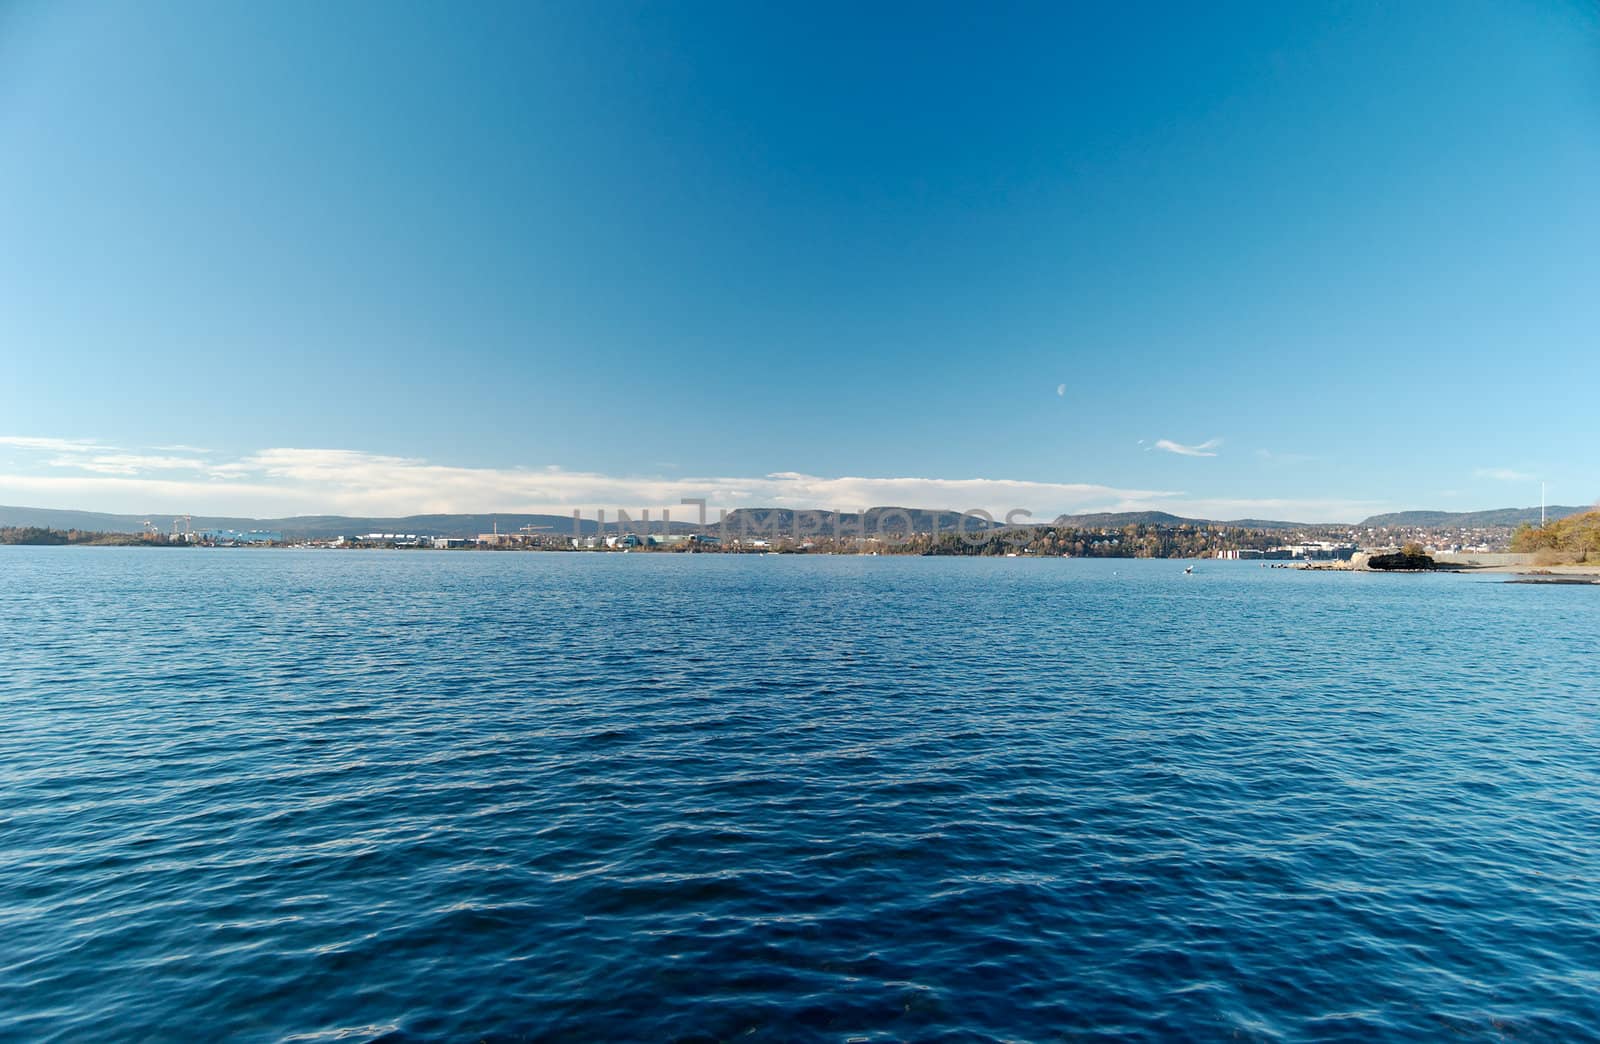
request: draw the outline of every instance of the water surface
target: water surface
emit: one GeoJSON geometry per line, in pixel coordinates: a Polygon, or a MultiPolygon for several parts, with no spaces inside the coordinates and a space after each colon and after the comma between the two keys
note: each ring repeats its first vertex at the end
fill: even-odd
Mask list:
{"type": "Polygon", "coordinates": [[[1600,1005],[1600,590],[1500,584],[1499,578],[1302,573],[1242,564],[1110,561],[0,548],[0,1037],[80,1039],[1058,1039],[1597,1039],[1600,1005]]]}

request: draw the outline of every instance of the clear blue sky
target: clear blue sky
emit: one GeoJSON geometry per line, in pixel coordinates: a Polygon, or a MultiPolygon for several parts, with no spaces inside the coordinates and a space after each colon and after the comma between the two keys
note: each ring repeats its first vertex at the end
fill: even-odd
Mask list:
{"type": "Polygon", "coordinates": [[[1589,503],[1600,489],[1600,15],[1591,3],[1131,5],[507,4],[4,4],[0,21],[0,502],[118,510],[502,509],[591,498],[674,497],[710,476],[727,502],[786,495],[1013,501],[1024,487],[827,486],[842,478],[1039,482],[1022,504],[1040,511],[1141,503],[1232,516],[1348,517],[1371,507],[1487,507],[1536,502],[1542,478],[1553,502],[1589,503]],[[824,483],[779,488],[762,476],[792,471],[824,483]]]}

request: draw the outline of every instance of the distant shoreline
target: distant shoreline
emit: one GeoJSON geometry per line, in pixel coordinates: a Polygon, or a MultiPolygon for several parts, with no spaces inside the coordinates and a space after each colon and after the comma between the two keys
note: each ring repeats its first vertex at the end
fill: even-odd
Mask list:
{"type": "MultiPolygon", "coordinates": [[[[1507,583],[1560,586],[1600,586],[1600,564],[1496,564],[1442,563],[1433,570],[1376,570],[1354,567],[1342,562],[1257,562],[1211,558],[1043,555],[1039,554],[968,556],[912,554],[895,552],[789,551],[741,552],[723,550],[693,553],[719,557],[762,557],[766,556],[851,558],[868,557],[1052,560],[1185,562],[1219,564],[1226,561],[1229,569],[1252,565],[1305,572],[1325,572],[1416,575],[1430,573],[1491,574],[1512,577],[1507,583]]],[[[143,548],[188,547],[203,551],[312,551],[336,553],[387,552],[458,554],[464,552],[502,554],[537,553],[546,554],[608,557],[623,553],[613,550],[585,550],[401,547],[352,546],[348,547],[325,547],[285,544],[212,545],[135,542],[9,543],[0,547],[103,548],[143,548]]],[[[652,550],[635,552],[651,556],[683,557],[687,552],[652,550]]]]}

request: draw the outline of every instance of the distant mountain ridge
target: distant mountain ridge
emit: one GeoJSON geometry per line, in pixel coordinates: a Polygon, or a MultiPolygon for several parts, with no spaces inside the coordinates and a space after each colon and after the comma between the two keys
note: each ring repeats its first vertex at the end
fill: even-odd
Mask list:
{"type": "MultiPolygon", "coordinates": [[[[832,536],[836,527],[843,533],[886,533],[931,532],[980,531],[1003,525],[1000,521],[988,521],[981,516],[965,515],[955,510],[918,509],[889,506],[869,508],[862,512],[836,512],[821,510],[778,508],[739,508],[728,512],[720,525],[730,531],[757,533],[774,530],[781,534],[794,534],[797,522],[802,522],[808,531],[832,536]]],[[[707,529],[717,529],[720,523],[708,518],[707,529]]]]}
{"type": "MultiPolygon", "coordinates": [[[[1432,510],[1417,510],[1374,515],[1358,523],[1362,527],[1400,527],[1407,526],[1431,528],[1465,526],[1470,527],[1514,526],[1526,523],[1539,523],[1541,508],[1535,506],[1524,508],[1507,508],[1481,511],[1455,512],[1432,510]]],[[[1552,521],[1592,510],[1589,506],[1564,506],[1550,505],[1543,509],[1546,517],[1552,521]]]]}
{"type": "MultiPolygon", "coordinates": [[[[575,526],[571,515],[499,513],[431,514],[392,517],[323,515],[258,518],[227,516],[192,516],[191,528],[280,531],[287,538],[321,539],[378,532],[467,537],[495,530],[511,534],[526,526],[539,533],[573,535],[575,526]]],[[[936,526],[945,533],[961,527],[970,532],[1005,525],[999,518],[993,523],[952,510],[875,507],[859,513],[785,508],[741,508],[728,512],[723,525],[729,530],[794,534],[798,515],[809,531],[831,535],[836,523],[843,532],[892,533],[909,531],[930,533],[936,526]]],[[[140,533],[146,520],[165,533],[175,520],[172,514],[139,515],[0,505],[0,527],[25,526],[118,533],[140,533]]],[[[1021,526],[1050,525],[1083,529],[1120,528],[1129,525],[1190,526],[1225,526],[1263,530],[1290,530],[1348,523],[1309,523],[1259,519],[1217,520],[1190,518],[1159,511],[1075,513],[1024,521],[1021,526]]],[[[1374,515],[1356,524],[1361,527],[1412,526],[1416,527],[1507,526],[1539,521],[1539,507],[1463,512],[1420,510],[1374,515]]],[[[577,525],[577,535],[619,531],[614,516],[602,526],[595,518],[583,518],[577,525]]],[[[1587,506],[1547,506],[1544,513],[1553,521],[1593,509],[1587,506]]],[[[673,519],[672,532],[693,532],[701,528],[695,522],[673,519]]],[[[651,532],[663,530],[659,516],[649,522],[651,532]]],[[[719,527],[714,512],[705,528],[714,531],[719,527]]],[[[628,528],[641,531],[641,520],[634,519],[628,528]]]]}
{"type": "Polygon", "coordinates": [[[1265,529],[1287,529],[1310,528],[1318,524],[1273,520],[1247,519],[1226,521],[1183,517],[1160,511],[1142,511],[1138,512],[1094,513],[1058,516],[1051,525],[1084,529],[1107,528],[1119,528],[1129,525],[1195,525],[1212,526],[1219,525],[1240,528],[1265,529]]]}
{"type": "MultiPolygon", "coordinates": [[[[486,513],[482,514],[436,514],[395,517],[362,517],[327,515],[262,518],[193,515],[190,523],[193,529],[266,530],[280,532],[286,537],[321,539],[378,532],[469,537],[499,529],[501,533],[514,533],[526,526],[537,532],[573,536],[575,523],[570,515],[486,513]]],[[[170,531],[175,516],[169,514],[133,515],[0,505],[0,526],[22,526],[138,534],[147,520],[162,532],[170,531]]],[[[860,513],[838,513],[838,526],[845,531],[888,532],[911,532],[931,530],[936,515],[941,531],[954,531],[961,519],[959,512],[877,506],[860,513]]],[[[777,528],[778,534],[793,534],[799,515],[809,531],[832,534],[836,518],[832,512],[782,508],[746,508],[729,511],[723,524],[729,530],[755,534],[777,528]]],[[[582,518],[578,524],[577,535],[620,531],[614,511],[602,526],[596,518],[582,518]]],[[[629,519],[628,530],[658,532],[664,528],[659,513],[653,513],[647,527],[639,516],[629,519]]],[[[683,533],[698,531],[702,527],[681,517],[672,519],[671,531],[683,533]]],[[[963,523],[970,532],[992,527],[980,518],[969,518],[963,523]]],[[[718,528],[717,514],[711,511],[705,528],[714,531],[718,528]]],[[[694,513],[686,507],[681,514],[691,517],[694,513]]]]}
{"type": "MultiPolygon", "coordinates": [[[[193,515],[190,524],[194,530],[219,529],[276,531],[288,538],[321,539],[378,532],[415,534],[421,536],[474,536],[497,529],[510,534],[525,526],[536,527],[536,531],[572,535],[574,523],[570,515],[487,513],[483,514],[436,514],[395,517],[359,517],[326,515],[261,518],[193,515]]],[[[170,531],[175,516],[169,514],[129,515],[0,505],[0,526],[28,526],[121,533],[142,532],[146,519],[162,532],[170,531]]],[[[585,518],[579,525],[580,535],[594,534],[601,528],[595,519],[585,518]]],[[[673,531],[686,531],[694,527],[674,521],[673,531]]],[[[661,530],[660,519],[652,519],[652,529],[661,530]]],[[[605,527],[608,531],[616,530],[616,523],[610,520],[605,527]]]]}

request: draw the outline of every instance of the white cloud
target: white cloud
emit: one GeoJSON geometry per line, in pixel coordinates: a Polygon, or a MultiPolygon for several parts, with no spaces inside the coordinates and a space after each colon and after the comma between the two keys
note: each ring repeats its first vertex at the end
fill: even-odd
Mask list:
{"type": "Polygon", "coordinates": [[[206,482],[145,476],[0,474],[0,501],[38,507],[80,509],[132,514],[189,512],[200,514],[277,516],[283,507],[294,503],[299,490],[253,482],[206,482]]]}
{"type": "Polygon", "coordinates": [[[86,453],[101,450],[109,450],[114,448],[102,445],[91,440],[25,436],[16,436],[0,436],[0,445],[9,446],[26,449],[42,450],[60,453],[86,453]]]}
{"type": "Polygon", "coordinates": [[[1067,387],[1068,386],[1064,383],[1057,385],[1056,394],[1060,397],[1064,397],[1067,387]]]}
{"type": "Polygon", "coordinates": [[[9,446],[32,453],[35,466],[86,471],[98,474],[132,476],[158,472],[188,471],[209,473],[214,466],[207,460],[194,454],[203,454],[207,451],[191,447],[169,447],[158,453],[132,451],[87,439],[8,435],[0,437],[0,446],[9,446]]]}
{"type": "Polygon", "coordinates": [[[1117,488],[1104,485],[979,478],[955,479],[916,477],[823,477],[794,472],[777,472],[764,475],[680,477],[610,475],[557,468],[483,468],[436,464],[421,459],[334,449],[271,448],[213,470],[234,479],[256,475],[278,487],[304,491],[304,497],[349,512],[396,514],[498,510],[535,512],[643,506],[676,507],[683,498],[705,499],[712,507],[769,506],[850,510],[879,505],[938,508],[980,507],[1002,511],[1013,506],[1111,504],[1158,499],[1174,495],[1167,491],[1117,488]]]}
{"type": "Polygon", "coordinates": [[[1475,477],[1499,481],[1524,483],[1536,481],[1536,476],[1508,468],[1499,467],[1497,468],[1477,468],[1474,473],[1475,477]]]}
{"type": "Polygon", "coordinates": [[[183,457],[151,457],[118,451],[59,456],[45,473],[0,474],[0,502],[125,512],[275,516],[330,513],[369,516],[481,512],[560,513],[652,509],[669,508],[677,519],[695,518],[696,510],[680,503],[684,498],[705,499],[713,516],[718,508],[765,506],[851,511],[873,506],[987,510],[998,517],[1022,507],[1042,522],[1065,512],[1153,510],[1210,518],[1272,517],[1314,521],[1359,519],[1388,505],[1316,500],[1210,500],[1178,491],[1000,478],[820,476],[791,471],[752,476],[615,475],[541,467],[490,468],[440,464],[418,458],[339,449],[277,447],[225,462],[183,457]]]}
{"type": "Polygon", "coordinates": [[[51,466],[76,468],[103,474],[135,475],[153,471],[192,470],[205,470],[210,467],[206,461],[192,458],[121,453],[87,455],[64,455],[48,461],[51,466]]]}
{"type": "Polygon", "coordinates": [[[1180,455],[1195,457],[1217,457],[1216,449],[1223,441],[1219,438],[1213,438],[1196,445],[1188,445],[1164,438],[1157,440],[1154,444],[1154,448],[1180,455]]]}

